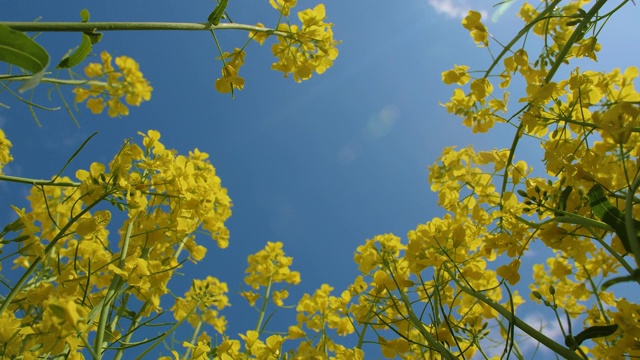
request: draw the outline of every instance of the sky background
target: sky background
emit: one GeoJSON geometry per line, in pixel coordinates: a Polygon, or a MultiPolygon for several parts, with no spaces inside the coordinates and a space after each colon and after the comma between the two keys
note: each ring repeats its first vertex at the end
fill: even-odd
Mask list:
{"type": "MultiPolygon", "coordinates": [[[[471,5],[490,17],[494,12],[490,2],[420,0],[392,1],[325,1],[328,22],[333,22],[335,38],[342,41],[335,65],[324,74],[299,84],[270,69],[273,59],[269,45],[250,44],[241,74],[246,81],[244,90],[236,92],[235,99],[215,91],[214,83],[222,67],[210,32],[107,32],[94,51],[133,57],[154,89],[151,100],[121,119],[94,115],[80,104],[79,130],[65,112],[36,112],[43,127],[38,128],[26,106],[2,91],[0,101],[11,106],[10,110],[0,108],[0,125],[14,145],[12,151],[15,161],[4,169],[10,175],[37,178],[50,178],[91,133],[99,132],[67,170],[68,177],[95,161],[108,163],[127,137],[139,142],[138,131],[159,130],[164,144],[184,154],[195,148],[208,153],[235,206],[227,225],[231,232],[230,247],[221,251],[210,241],[206,260],[186,275],[212,274],[229,285],[232,307],[225,311],[231,336],[255,326],[256,317],[236,292],[241,289],[247,256],[263,248],[267,241],[283,241],[286,254],[294,258],[292,269],[302,272],[302,284],[290,290],[289,304],[294,304],[305,291],[311,293],[323,283],[332,285],[337,296],[359,274],[352,258],[356,247],[378,234],[393,233],[406,239],[406,232],[442,213],[429,189],[427,167],[434,162],[444,147],[475,145],[476,150],[509,147],[512,136],[508,125],[488,135],[475,135],[437,103],[447,101],[453,89],[441,83],[441,72],[461,63],[482,70],[492,61],[486,49],[477,49],[460,21],[471,5]]],[[[0,0],[0,20],[11,21],[78,21],[80,9],[88,8],[92,21],[156,21],[203,22],[215,5],[211,0],[141,2],[114,0],[108,2],[20,0],[0,0]]],[[[638,64],[636,7],[629,6],[598,39],[605,45],[598,64],[587,63],[592,69],[608,69],[638,64]]],[[[227,10],[236,23],[275,25],[277,14],[265,0],[230,0],[227,10]]],[[[79,34],[45,33],[37,39],[50,52],[53,65],[79,41],[79,34]]],[[[518,1],[495,21],[485,20],[491,34],[507,42],[522,24],[514,15],[522,2],[518,1]]],[[[29,187],[0,184],[0,223],[8,223],[13,217],[8,204],[23,204],[29,187]]],[[[224,51],[243,45],[248,35],[242,31],[217,32],[224,51]]],[[[41,90],[38,103],[51,107],[61,105],[54,93],[50,102],[41,90]]],[[[535,153],[539,146],[524,142],[519,154],[535,153]]],[[[182,294],[191,281],[173,282],[175,293],[182,294]]],[[[298,0],[297,11],[316,6],[316,1],[298,0]]],[[[68,102],[74,99],[69,89],[64,89],[68,102]]]]}

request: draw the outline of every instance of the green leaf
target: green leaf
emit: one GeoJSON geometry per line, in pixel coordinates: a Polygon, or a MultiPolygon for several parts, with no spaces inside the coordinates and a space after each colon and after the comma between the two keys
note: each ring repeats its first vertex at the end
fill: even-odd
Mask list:
{"type": "MultiPolygon", "coordinates": [[[[594,215],[612,228],[613,228],[620,239],[624,248],[627,253],[631,253],[631,249],[624,219],[625,219],[625,214],[620,210],[614,206],[608,201],[601,185],[595,184],[589,191],[587,195],[594,215]]],[[[640,227],[640,221],[634,220],[634,227],[636,230],[636,235],[640,227]]]]}
{"type": "MultiPolygon", "coordinates": [[[[73,50],[66,54],[56,67],[61,68],[71,68],[81,63],[92,51],[92,46],[100,41],[102,37],[102,33],[88,32],[83,32],[82,37],[81,44],[73,50]]],[[[83,23],[89,21],[90,15],[88,9],[83,9],[80,13],[81,20],[83,23]]]]}
{"type": "Polygon", "coordinates": [[[91,37],[84,33],[83,32],[81,44],[69,55],[65,55],[56,67],[61,68],[70,68],[75,66],[79,64],[91,53],[92,48],[92,44],[91,37]]]}
{"type": "Polygon", "coordinates": [[[619,283],[636,281],[636,282],[640,281],[640,269],[636,269],[631,275],[618,277],[613,278],[606,281],[602,284],[601,288],[603,291],[607,289],[611,286],[619,283]]]}
{"type": "Polygon", "coordinates": [[[81,22],[88,22],[90,18],[90,14],[88,10],[86,9],[82,9],[80,13],[81,18],[81,22]]]}
{"type": "MultiPolygon", "coordinates": [[[[572,191],[572,186],[567,186],[561,193],[560,197],[559,198],[557,209],[562,211],[566,211],[566,203],[572,191]]],[[[555,215],[558,216],[564,215],[560,212],[556,212],[555,215]]]]}
{"type": "Polygon", "coordinates": [[[578,347],[584,341],[589,339],[601,337],[605,337],[614,334],[617,330],[619,325],[615,324],[611,324],[613,325],[593,326],[588,328],[584,330],[574,337],[575,341],[578,347]]]}
{"type": "Polygon", "coordinates": [[[12,29],[4,25],[0,24],[0,60],[20,67],[34,74],[39,72],[46,68],[49,62],[49,56],[45,49],[24,33],[12,29]]]}
{"type": "Polygon", "coordinates": [[[98,32],[92,32],[90,33],[88,32],[83,33],[88,36],[90,39],[92,45],[94,45],[99,42],[102,38],[103,34],[98,32]]]}
{"type": "Polygon", "coordinates": [[[46,68],[49,63],[49,55],[44,48],[24,33],[12,29],[5,25],[0,24],[0,61],[15,65],[33,74],[31,79],[27,81],[20,87],[19,91],[23,92],[36,86],[44,75],[46,68]]]}
{"type": "Polygon", "coordinates": [[[212,25],[217,26],[219,23],[224,13],[228,3],[228,0],[219,0],[218,4],[213,11],[208,17],[208,20],[212,25]]]}

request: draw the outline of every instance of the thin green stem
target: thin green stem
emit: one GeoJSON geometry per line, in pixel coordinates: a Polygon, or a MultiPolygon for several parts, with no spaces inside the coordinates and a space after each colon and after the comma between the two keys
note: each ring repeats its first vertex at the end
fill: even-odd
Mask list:
{"type": "Polygon", "coordinates": [[[33,262],[13,287],[0,306],[0,315],[6,310],[13,299],[21,290],[24,285],[45,257],[49,255],[53,249],[62,238],[68,235],[67,230],[94,207],[109,195],[107,193],[81,211],[75,216],[62,228],[45,248],[44,251],[44,256],[39,256],[35,258],[33,262]]]}
{"type": "Polygon", "coordinates": [[[518,328],[557,354],[569,360],[578,360],[582,359],[581,357],[569,349],[556,342],[539,331],[535,329],[499,304],[494,301],[482,293],[471,289],[460,282],[450,270],[445,268],[445,270],[456,283],[458,285],[459,289],[489,306],[514,324],[518,328]]]}
{"type": "Polygon", "coordinates": [[[269,278],[269,282],[265,291],[265,292],[259,318],[256,327],[255,331],[259,333],[260,333],[261,328],[264,317],[266,312],[266,308],[270,297],[271,288],[272,284],[272,280],[273,279],[269,278]]]}
{"type": "MultiPolygon", "coordinates": [[[[93,85],[98,86],[105,87],[109,84],[107,82],[92,80],[79,80],[69,79],[47,78],[45,77],[39,80],[43,83],[49,83],[63,85],[72,85],[76,86],[81,85],[93,85]]],[[[4,75],[0,75],[0,80],[11,81],[26,81],[31,79],[34,75],[10,75],[6,74],[4,75]]]]}
{"type": "Polygon", "coordinates": [[[241,30],[266,33],[280,36],[291,37],[290,33],[268,28],[251,25],[232,23],[222,23],[215,26],[207,22],[203,23],[160,22],[89,22],[85,23],[79,22],[0,22],[0,24],[7,26],[15,30],[25,32],[29,31],[34,32],[85,32],[108,31],[156,30],[190,31],[217,30],[241,30]]]}
{"type": "Polygon", "coordinates": [[[628,236],[628,240],[632,253],[636,260],[636,264],[640,264],[640,244],[638,244],[638,239],[636,233],[635,224],[635,220],[633,217],[633,213],[634,197],[636,191],[640,185],[640,177],[637,177],[633,182],[630,187],[627,194],[627,198],[625,204],[625,225],[628,236]]]}
{"type": "MultiPolygon", "coordinates": [[[[105,296],[106,301],[102,305],[98,326],[96,331],[96,335],[94,343],[94,353],[98,356],[97,360],[101,359],[102,353],[102,349],[108,316],[112,302],[116,297],[118,289],[123,283],[122,278],[116,274],[105,296]]],[[[135,220],[135,216],[128,224],[126,231],[118,265],[121,270],[124,266],[127,255],[129,243],[135,220]]]]}
{"type": "Polygon", "coordinates": [[[485,72],[484,78],[487,78],[491,73],[494,68],[499,62],[506,53],[519,41],[522,36],[526,35],[533,26],[540,21],[548,18],[547,14],[554,10],[557,5],[562,1],[560,0],[554,0],[554,2],[548,6],[534,19],[529,23],[523,27],[517,35],[505,46],[501,52],[495,59],[489,68],[485,72]]]}
{"type": "Polygon", "coordinates": [[[158,345],[163,342],[166,337],[173,332],[183,324],[196,310],[200,302],[198,301],[193,307],[182,319],[177,322],[166,332],[157,338],[157,340],[137,357],[136,360],[143,359],[149,353],[158,345]]]}
{"type": "MultiPolygon", "coordinates": [[[[120,338],[120,343],[126,344],[130,344],[135,331],[139,328],[140,324],[140,320],[143,316],[146,311],[146,309],[149,305],[150,301],[148,299],[140,308],[140,309],[133,318],[132,318],[126,334],[121,340],[120,338]]],[[[117,351],[113,359],[118,360],[122,359],[124,352],[127,348],[126,346],[121,346],[117,351]]]]}
{"type": "MultiPolygon", "coordinates": [[[[203,324],[202,320],[200,320],[194,330],[190,343],[194,345],[198,345],[196,344],[198,337],[198,335],[200,331],[203,324]]],[[[183,360],[187,360],[191,358],[190,356],[192,349],[193,348],[187,347],[185,354],[183,355],[181,359],[183,360]]]]}
{"type": "MultiPolygon", "coordinates": [[[[591,20],[608,0],[599,0],[585,15],[582,20],[575,29],[565,44],[563,48],[559,51],[557,56],[542,83],[545,84],[549,84],[555,75],[561,65],[565,60],[569,52],[573,46],[580,38],[587,29],[591,20]]],[[[521,121],[514,137],[510,150],[504,172],[504,179],[502,185],[501,192],[502,196],[506,192],[506,188],[508,179],[508,173],[512,165],[515,153],[519,140],[524,132],[524,122],[521,121]]],[[[531,107],[531,102],[523,108],[531,107]]],[[[502,210],[502,197],[501,195],[500,206],[502,210]]]]}
{"type": "MultiPolygon", "coordinates": [[[[428,343],[429,345],[433,347],[436,352],[440,354],[443,358],[451,360],[455,359],[455,356],[427,330],[422,322],[415,314],[412,310],[411,304],[410,300],[404,291],[398,286],[398,292],[404,305],[407,312],[408,320],[420,333],[428,343]]],[[[393,279],[395,280],[395,276],[393,279]]]]}
{"type": "Polygon", "coordinates": [[[27,184],[37,186],[48,186],[71,187],[78,187],[82,184],[79,182],[53,182],[52,180],[34,179],[18,177],[6,175],[0,175],[0,181],[6,181],[27,184]]]}

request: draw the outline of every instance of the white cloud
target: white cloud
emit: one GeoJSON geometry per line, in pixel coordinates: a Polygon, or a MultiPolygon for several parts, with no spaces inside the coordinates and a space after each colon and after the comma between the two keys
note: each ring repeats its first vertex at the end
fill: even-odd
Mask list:
{"type": "MultiPolygon", "coordinates": [[[[535,329],[541,331],[546,336],[560,343],[564,343],[562,331],[555,318],[546,318],[540,314],[529,314],[524,317],[523,321],[535,329]]],[[[528,335],[520,334],[527,340],[519,342],[519,346],[524,354],[529,354],[530,357],[535,352],[544,358],[548,358],[552,352],[547,348],[536,341],[528,337],[528,335]]]]}
{"type": "Polygon", "coordinates": [[[450,18],[454,18],[459,19],[463,18],[467,15],[468,11],[472,9],[481,12],[483,18],[487,18],[487,12],[476,7],[477,6],[472,7],[468,1],[462,0],[428,0],[429,5],[436,10],[437,13],[445,15],[450,18]]]}

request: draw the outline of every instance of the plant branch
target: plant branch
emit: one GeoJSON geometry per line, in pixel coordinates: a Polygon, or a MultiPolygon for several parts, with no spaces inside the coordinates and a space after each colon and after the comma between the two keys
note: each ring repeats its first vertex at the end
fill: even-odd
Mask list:
{"type": "Polygon", "coordinates": [[[207,22],[203,23],[160,22],[53,22],[0,22],[0,24],[7,26],[18,31],[29,32],[81,32],[114,31],[149,30],[200,31],[219,30],[242,30],[259,32],[288,37],[292,35],[290,33],[268,28],[251,25],[232,23],[222,23],[215,26],[207,22]]]}

